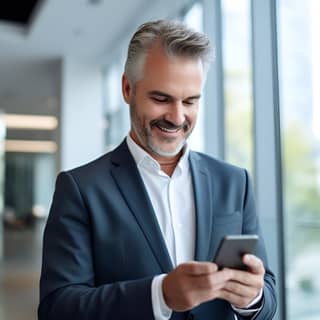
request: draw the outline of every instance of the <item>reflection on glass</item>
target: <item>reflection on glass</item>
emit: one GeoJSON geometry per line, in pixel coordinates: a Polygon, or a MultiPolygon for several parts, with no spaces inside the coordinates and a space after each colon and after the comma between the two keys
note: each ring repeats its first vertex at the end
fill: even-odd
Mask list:
{"type": "MultiPolygon", "coordinates": [[[[199,108],[197,123],[196,127],[194,128],[193,132],[188,141],[189,145],[192,150],[200,151],[204,151],[204,144],[205,146],[204,139],[204,101],[203,96],[200,101],[199,108]]],[[[203,7],[201,3],[195,3],[187,12],[183,18],[183,22],[185,23],[190,27],[198,31],[203,32],[203,7]]]]}
{"type": "Polygon", "coordinates": [[[250,0],[222,0],[222,7],[223,48],[223,53],[225,112],[225,157],[227,161],[246,168],[253,174],[253,137],[252,122],[253,114],[252,83],[251,70],[252,66],[251,59],[251,38],[250,15],[250,0]]]}
{"type": "Polygon", "coordinates": [[[319,249],[320,245],[320,95],[319,91],[320,83],[320,25],[318,16],[320,8],[320,2],[316,0],[297,1],[287,0],[280,0],[279,5],[279,59],[282,142],[283,150],[283,167],[285,222],[286,270],[286,291],[288,315],[289,320],[311,320],[320,319],[320,275],[319,271],[320,261],[319,249]]]}

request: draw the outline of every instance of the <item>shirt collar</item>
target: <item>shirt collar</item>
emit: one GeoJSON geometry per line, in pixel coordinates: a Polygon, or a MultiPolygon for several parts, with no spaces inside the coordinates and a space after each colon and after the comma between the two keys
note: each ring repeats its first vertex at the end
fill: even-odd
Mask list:
{"type": "MultiPolygon", "coordinates": [[[[135,142],[128,133],[126,140],[129,150],[131,153],[138,167],[139,166],[143,166],[147,168],[147,169],[151,169],[155,170],[159,172],[161,168],[158,162],[152,157],[143,149],[137,144],[135,142]]],[[[189,164],[188,159],[190,149],[186,141],[184,148],[183,149],[183,154],[178,163],[176,169],[177,171],[177,169],[182,172],[186,172],[189,168],[189,164]]]]}

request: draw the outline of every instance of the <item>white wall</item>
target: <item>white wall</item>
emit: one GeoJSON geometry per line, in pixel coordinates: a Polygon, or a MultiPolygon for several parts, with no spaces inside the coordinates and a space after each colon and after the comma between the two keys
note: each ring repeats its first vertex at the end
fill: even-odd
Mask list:
{"type": "Polygon", "coordinates": [[[80,61],[71,57],[67,57],[63,59],[61,66],[61,87],[60,138],[60,169],[65,170],[73,168],[94,159],[103,153],[104,140],[103,135],[102,100],[102,79],[101,66],[97,64],[80,61]]]}

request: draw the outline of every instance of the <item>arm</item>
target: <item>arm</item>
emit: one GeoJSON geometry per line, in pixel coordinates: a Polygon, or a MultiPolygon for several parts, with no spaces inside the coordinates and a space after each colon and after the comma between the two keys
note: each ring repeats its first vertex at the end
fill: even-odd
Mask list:
{"type": "Polygon", "coordinates": [[[121,319],[152,319],[151,288],[152,277],[143,278],[135,280],[110,283],[96,286],[95,279],[95,268],[93,262],[92,237],[92,229],[89,211],[84,202],[78,187],[70,173],[61,173],[57,180],[55,193],[50,213],[44,234],[42,271],[40,283],[40,303],[38,311],[39,320],[64,319],[90,320],[121,319]]]}

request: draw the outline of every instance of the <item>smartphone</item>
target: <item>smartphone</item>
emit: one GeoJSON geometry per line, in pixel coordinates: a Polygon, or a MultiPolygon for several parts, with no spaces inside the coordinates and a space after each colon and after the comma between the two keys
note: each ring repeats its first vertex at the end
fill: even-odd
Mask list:
{"type": "Polygon", "coordinates": [[[213,261],[215,263],[218,265],[219,269],[226,267],[235,269],[246,270],[247,266],[243,264],[242,259],[243,255],[247,253],[251,254],[254,250],[258,239],[258,235],[228,235],[223,238],[220,243],[217,252],[213,261]]]}

